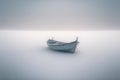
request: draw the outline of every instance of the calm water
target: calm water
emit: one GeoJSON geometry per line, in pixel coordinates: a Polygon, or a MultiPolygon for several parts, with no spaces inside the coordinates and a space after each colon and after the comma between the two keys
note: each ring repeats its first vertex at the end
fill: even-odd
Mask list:
{"type": "Polygon", "coordinates": [[[32,80],[120,80],[120,31],[0,31],[0,80],[27,80],[25,79],[32,80]],[[73,53],[75,54],[52,51],[48,49],[46,43],[47,39],[53,37],[54,37],[54,39],[62,41],[69,42],[75,40],[76,37],[79,37],[80,44],[79,44],[75,53],[73,53]]]}

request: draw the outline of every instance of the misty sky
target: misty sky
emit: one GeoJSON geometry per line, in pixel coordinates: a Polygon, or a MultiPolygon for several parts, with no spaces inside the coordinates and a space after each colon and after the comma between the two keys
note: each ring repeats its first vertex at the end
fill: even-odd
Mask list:
{"type": "Polygon", "coordinates": [[[86,29],[90,30],[99,29],[116,29],[120,29],[120,0],[0,0],[0,29],[33,29],[38,30],[36,29],[43,30],[47,30],[52,29],[52,30],[56,29],[61,30],[67,29],[65,30],[82,30],[86,29]]]}

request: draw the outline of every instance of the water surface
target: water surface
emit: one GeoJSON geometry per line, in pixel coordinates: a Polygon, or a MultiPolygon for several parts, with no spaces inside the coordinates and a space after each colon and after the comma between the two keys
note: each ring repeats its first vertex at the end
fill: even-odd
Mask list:
{"type": "Polygon", "coordinates": [[[28,79],[35,80],[86,80],[119,80],[120,78],[120,62],[119,64],[120,58],[120,31],[2,31],[1,29],[0,34],[0,79],[12,80],[16,79],[17,80],[24,80],[28,79]],[[53,51],[48,49],[46,43],[47,39],[52,38],[50,37],[54,37],[54,39],[62,41],[69,42],[75,40],[77,36],[78,37],[80,42],[74,54],[61,52],[53,51]]]}

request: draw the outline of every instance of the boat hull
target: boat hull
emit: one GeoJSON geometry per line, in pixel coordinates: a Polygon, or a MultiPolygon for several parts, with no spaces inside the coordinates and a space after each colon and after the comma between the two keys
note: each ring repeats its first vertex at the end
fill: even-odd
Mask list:
{"type": "Polygon", "coordinates": [[[74,42],[68,43],[57,45],[52,45],[48,43],[49,48],[53,50],[61,51],[66,52],[70,52],[74,53],[76,49],[77,45],[79,42],[75,41],[74,42]]]}

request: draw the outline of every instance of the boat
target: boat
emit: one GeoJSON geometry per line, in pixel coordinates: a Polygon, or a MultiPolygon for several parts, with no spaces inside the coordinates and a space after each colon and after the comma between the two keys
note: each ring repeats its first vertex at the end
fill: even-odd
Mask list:
{"type": "Polygon", "coordinates": [[[48,47],[53,50],[65,52],[70,52],[74,53],[79,42],[78,43],[78,38],[76,38],[76,40],[68,43],[64,42],[60,42],[60,41],[53,40],[53,37],[52,39],[48,39],[47,42],[48,47]]]}

